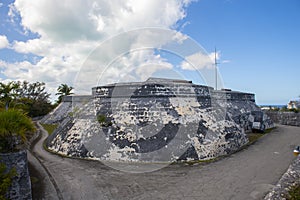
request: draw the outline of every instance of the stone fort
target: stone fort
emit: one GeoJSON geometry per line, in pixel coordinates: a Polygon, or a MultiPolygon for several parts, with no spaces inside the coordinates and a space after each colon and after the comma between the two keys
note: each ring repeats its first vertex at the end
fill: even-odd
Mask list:
{"type": "Polygon", "coordinates": [[[146,162],[170,162],[184,160],[207,160],[236,151],[248,142],[246,134],[254,129],[261,131],[271,128],[275,125],[270,119],[255,103],[255,95],[231,90],[215,90],[211,87],[192,83],[192,81],[156,78],[150,78],[144,82],[132,82],[111,84],[92,88],[92,95],[80,96],[66,96],[61,104],[51,113],[43,119],[41,123],[60,124],[54,132],[47,140],[46,145],[51,151],[68,156],[100,160],[146,162]]]}

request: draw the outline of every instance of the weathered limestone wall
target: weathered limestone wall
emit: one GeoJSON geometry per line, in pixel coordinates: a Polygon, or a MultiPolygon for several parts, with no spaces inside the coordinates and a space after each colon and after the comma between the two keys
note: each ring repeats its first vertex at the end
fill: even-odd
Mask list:
{"type": "Polygon", "coordinates": [[[261,131],[268,129],[273,128],[274,124],[270,117],[261,110],[255,103],[255,95],[253,94],[239,92],[233,91],[212,91],[212,98],[220,104],[222,108],[226,108],[226,112],[229,117],[234,120],[234,122],[241,126],[246,132],[252,132],[253,122],[257,122],[261,123],[261,131]]]}
{"type": "Polygon", "coordinates": [[[60,123],[71,113],[75,110],[75,111],[79,109],[82,105],[88,102],[92,99],[92,96],[90,95],[82,95],[74,96],[76,95],[72,95],[68,96],[64,96],[61,103],[51,112],[40,120],[42,121],[39,122],[46,124],[56,124],[60,123]]]}
{"type": "Polygon", "coordinates": [[[267,115],[271,118],[274,123],[282,124],[283,125],[300,126],[300,113],[289,112],[271,111],[265,111],[267,115]]]}
{"type": "Polygon", "coordinates": [[[292,187],[300,184],[300,156],[298,156],[296,160],[290,165],[288,169],[283,175],[271,192],[265,197],[265,200],[277,200],[286,199],[288,195],[288,192],[292,187]]]}
{"type": "Polygon", "coordinates": [[[17,174],[13,179],[12,185],[7,195],[7,199],[13,200],[26,199],[32,199],[31,190],[31,185],[30,178],[28,170],[27,153],[25,150],[22,151],[14,153],[0,153],[0,163],[4,163],[6,166],[6,170],[11,169],[14,167],[16,170],[17,174]]]}
{"type": "Polygon", "coordinates": [[[199,160],[209,159],[235,151],[248,142],[244,131],[249,129],[257,116],[261,117],[260,122],[267,128],[274,126],[255,104],[254,95],[250,94],[230,91],[215,91],[210,87],[193,84],[189,81],[161,79],[149,79],[145,82],[115,84],[93,88],[92,92],[94,99],[85,105],[73,116],[69,116],[49,139],[47,144],[50,150],[70,156],[76,156],[104,160],[143,161],[150,162],[154,161],[199,160]]]}

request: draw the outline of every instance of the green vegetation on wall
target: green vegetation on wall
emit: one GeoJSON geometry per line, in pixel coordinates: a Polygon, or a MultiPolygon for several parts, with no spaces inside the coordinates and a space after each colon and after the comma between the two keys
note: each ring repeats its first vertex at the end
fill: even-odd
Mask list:
{"type": "Polygon", "coordinates": [[[291,200],[300,200],[300,186],[299,184],[294,186],[289,190],[288,195],[286,198],[286,199],[291,200]]]}
{"type": "Polygon", "coordinates": [[[97,116],[97,121],[99,122],[101,126],[107,127],[112,125],[112,122],[104,115],[101,114],[97,116]]]}
{"type": "Polygon", "coordinates": [[[5,165],[6,164],[0,163],[0,200],[4,200],[6,199],[5,196],[12,183],[12,180],[15,175],[16,177],[16,169],[14,168],[8,171],[7,170],[5,165]]]}

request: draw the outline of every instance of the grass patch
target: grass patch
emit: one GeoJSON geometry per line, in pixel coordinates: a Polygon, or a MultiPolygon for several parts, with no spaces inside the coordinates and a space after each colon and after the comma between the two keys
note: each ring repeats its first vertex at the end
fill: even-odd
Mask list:
{"type": "Polygon", "coordinates": [[[37,177],[31,176],[30,175],[31,184],[35,184],[39,182],[39,179],[37,177]]]}
{"type": "Polygon", "coordinates": [[[188,165],[195,165],[199,164],[202,165],[212,163],[219,160],[220,159],[224,157],[222,156],[220,156],[218,157],[205,160],[195,160],[187,161],[183,161],[183,164],[188,165]]]}
{"type": "Polygon", "coordinates": [[[269,133],[276,128],[271,128],[266,130],[264,131],[266,132],[261,133],[257,133],[251,132],[253,133],[248,133],[246,134],[248,138],[249,142],[249,144],[251,144],[255,142],[260,138],[265,135],[269,133]]]}
{"type": "Polygon", "coordinates": [[[290,200],[300,200],[300,184],[294,186],[289,190],[287,199],[290,200]]]}
{"type": "Polygon", "coordinates": [[[50,136],[53,132],[58,126],[57,124],[41,124],[46,131],[47,131],[50,136]]]}
{"type": "Polygon", "coordinates": [[[271,128],[266,130],[265,131],[264,133],[267,134],[265,133],[270,133],[272,131],[276,129],[276,127],[271,128]]]}
{"type": "Polygon", "coordinates": [[[261,133],[248,133],[247,136],[250,144],[251,143],[252,143],[256,141],[265,134],[261,133]]]}

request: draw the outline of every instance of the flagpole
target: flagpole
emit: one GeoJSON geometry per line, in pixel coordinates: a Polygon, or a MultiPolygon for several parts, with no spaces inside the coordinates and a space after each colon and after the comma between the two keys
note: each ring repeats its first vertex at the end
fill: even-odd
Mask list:
{"type": "Polygon", "coordinates": [[[217,57],[216,53],[217,55],[216,50],[216,46],[215,49],[215,90],[219,89],[216,87],[218,86],[217,83],[218,85],[217,80],[218,82],[217,77],[217,63],[218,65],[217,61],[217,57]]]}

